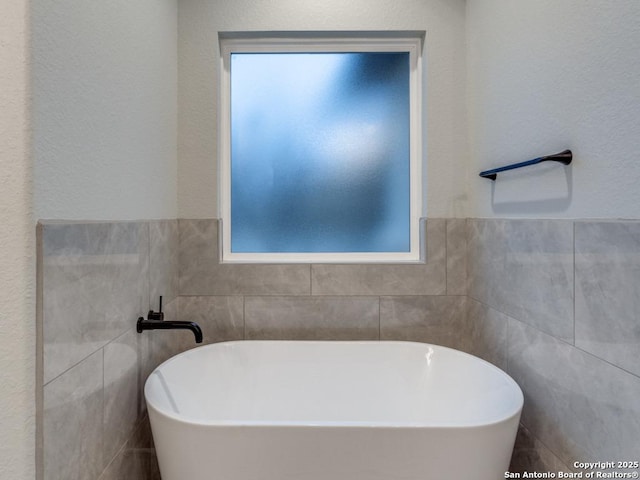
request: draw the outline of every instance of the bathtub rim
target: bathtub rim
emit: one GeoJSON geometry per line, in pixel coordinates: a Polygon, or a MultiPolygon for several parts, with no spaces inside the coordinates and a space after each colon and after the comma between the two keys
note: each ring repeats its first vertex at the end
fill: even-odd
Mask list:
{"type": "Polygon", "coordinates": [[[172,356],[154,368],[144,382],[143,394],[146,406],[155,413],[168,419],[187,425],[199,427],[248,428],[273,427],[302,428],[369,428],[382,429],[386,428],[395,429],[459,429],[484,428],[509,422],[515,417],[520,417],[524,403],[524,395],[518,383],[506,372],[497,366],[479,357],[460,350],[440,345],[414,341],[376,340],[236,340],[213,343],[196,347],[172,356]],[[152,375],[162,366],[196,350],[211,348],[222,345],[242,344],[244,343],[294,343],[299,344],[310,343],[369,344],[401,344],[420,345],[448,350],[462,356],[470,357],[474,361],[478,361],[484,364],[506,379],[514,388],[519,400],[519,407],[503,417],[487,422],[471,422],[463,424],[412,423],[374,422],[337,422],[325,421],[321,422],[305,421],[247,421],[235,420],[194,421],[178,414],[160,409],[147,399],[147,384],[152,375]]]}

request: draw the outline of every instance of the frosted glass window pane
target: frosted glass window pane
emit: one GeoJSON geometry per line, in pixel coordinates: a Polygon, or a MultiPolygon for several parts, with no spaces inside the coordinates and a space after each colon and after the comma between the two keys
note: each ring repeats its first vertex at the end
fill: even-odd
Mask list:
{"type": "Polygon", "coordinates": [[[231,251],[235,253],[296,252],[307,253],[330,252],[410,252],[409,52],[368,53],[231,53],[231,251]]]}

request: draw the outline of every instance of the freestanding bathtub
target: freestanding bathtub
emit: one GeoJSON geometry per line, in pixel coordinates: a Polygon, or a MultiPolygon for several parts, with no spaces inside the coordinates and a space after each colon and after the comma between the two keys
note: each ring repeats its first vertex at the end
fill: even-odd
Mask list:
{"type": "Polygon", "coordinates": [[[498,480],[507,472],[523,402],[521,389],[505,372],[479,358],[441,346],[409,342],[234,341],[204,346],[180,354],[159,365],[146,381],[145,394],[162,480],[498,480]]]}

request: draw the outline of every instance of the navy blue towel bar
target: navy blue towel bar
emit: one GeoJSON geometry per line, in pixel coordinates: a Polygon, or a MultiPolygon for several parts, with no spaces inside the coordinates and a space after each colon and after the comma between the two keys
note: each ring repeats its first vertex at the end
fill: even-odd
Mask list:
{"type": "Polygon", "coordinates": [[[572,161],[572,154],[571,150],[564,150],[564,151],[554,154],[541,157],[526,161],[505,166],[480,172],[480,176],[484,178],[488,178],[495,181],[497,177],[497,173],[509,170],[525,167],[547,161],[554,161],[559,162],[565,165],[569,165],[572,161]]]}

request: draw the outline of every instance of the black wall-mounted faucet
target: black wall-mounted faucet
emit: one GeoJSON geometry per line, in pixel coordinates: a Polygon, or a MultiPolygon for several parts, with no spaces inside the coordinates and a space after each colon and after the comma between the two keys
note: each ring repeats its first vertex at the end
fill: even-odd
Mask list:
{"type": "Polygon", "coordinates": [[[160,296],[159,306],[159,310],[157,313],[150,309],[146,321],[143,317],[139,317],[137,321],[137,332],[140,333],[145,330],[166,329],[186,329],[191,330],[194,334],[196,343],[202,343],[203,339],[202,331],[200,327],[196,322],[182,321],[164,321],[164,314],[162,311],[162,296],[160,296]]]}

